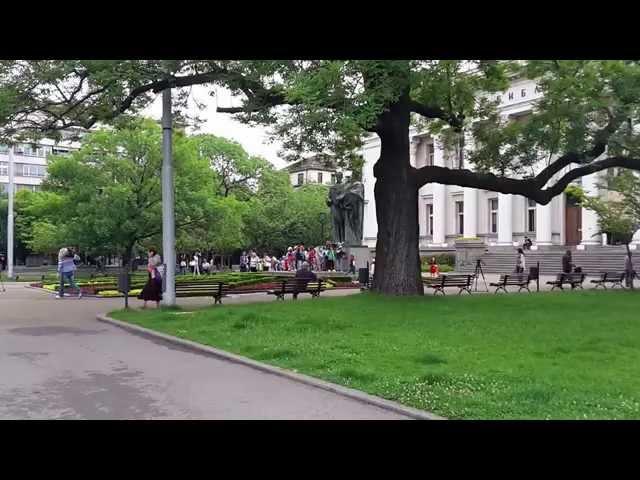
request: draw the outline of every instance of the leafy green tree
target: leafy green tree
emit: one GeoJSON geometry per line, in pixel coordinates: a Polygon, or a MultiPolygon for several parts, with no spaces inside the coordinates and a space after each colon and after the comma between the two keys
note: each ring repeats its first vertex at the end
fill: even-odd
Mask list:
{"type": "Polygon", "coordinates": [[[258,179],[264,170],[271,165],[263,158],[249,155],[239,143],[225,138],[209,134],[202,134],[190,138],[199,156],[209,161],[214,178],[214,184],[221,195],[226,197],[233,193],[240,194],[246,194],[256,187],[258,179]]]}
{"type": "Polygon", "coordinates": [[[327,187],[320,185],[308,185],[294,189],[291,185],[289,175],[284,171],[267,170],[263,176],[255,196],[249,202],[250,207],[246,212],[244,222],[248,247],[269,253],[282,253],[283,249],[301,242],[307,245],[318,245],[331,237],[331,223],[329,219],[330,212],[326,204],[327,187]]]}
{"type": "Polygon", "coordinates": [[[178,107],[186,100],[184,87],[197,84],[222,85],[243,98],[241,105],[217,109],[235,115],[244,122],[271,125],[275,134],[281,137],[288,152],[331,152],[346,164],[357,164],[357,152],[364,134],[375,134],[381,139],[381,153],[374,170],[378,230],[376,268],[373,289],[390,294],[423,294],[418,247],[418,188],[431,182],[483,189],[525,196],[545,205],[578,177],[614,167],[640,170],[638,123],[640,112],[640,61],[573,61],[541,60],[521,62],[434,60],[357,60],[219,61],[215,60],[127,61],[66,60],[62,61],[5,61],[0,63],[0,136],[13,136],[17,133],[47,134],[72,127],[86,128],[109,121],[125,112],[136,112],[148,105],[156,92],[175,87],[178,107]],[[513,74],[536,79],[544,96],[526,122],[508,122],[496,113],[495,93],[504,90],[513,74]],[[454,168],[430,165],[416,169],[409,161],[409,127],[418,121],[427,124],[459,158],[454,168]]]}
{"type": "MultiPolygon", "coordinates": [[[[629,245],[632,241],[634,236],[640,229],[640,177],[629,171],[624,171],[616,176],[609,177],[607,184],[601,186],[617,195],[613,198],[604,198],[588,196],[583,197],[580,205],[593,211],[597,214],[600,231],[600,234],[605,233],[626,246],[627,255],[631,260],[632,254],[629,245]]],[[[631,286],[633,289],[633,279],[631,279],[631,286]]]]}
{"type": "MultiPolygon", "coordinates": [[[[65,238],[62,244],[77,245],[91,253],[118,252],[126,264],[130,261],[136,245],[153,237],[161,231],[161,192],[158,180],[161,168],[161,129],[154,121],[143,119],[126,119],[116,125],[114,129],[104,129],[92,133],[85,138],[79,151],[51,159],[48,169],[48,177],[43,184],[43,191],[27,210],[32,217],[36,217],[29,242],[35,248],[47,250],[48,242],[61,242],[62,231],[65,238]]],[[[204,218],[212,178],[199,173],[207,171],[208,165],[195,155],[190,155],[191,149],[182,145],[186,138],[178,132],[175,139],[176,199],[177,228],[183,228],[204,218]]]]}

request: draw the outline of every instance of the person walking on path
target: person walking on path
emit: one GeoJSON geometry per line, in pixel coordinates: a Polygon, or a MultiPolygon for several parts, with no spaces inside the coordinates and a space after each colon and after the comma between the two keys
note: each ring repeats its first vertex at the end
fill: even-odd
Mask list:
{"type": "Polygon", "coordinates": [[[625,269],[624,267],[625,275],[625,283],[627,288],[634,289],[634,285],[633,283],[635,275],[636,277],[636,272],[634,268],[631,252],[629,251],[626,257],[625,262],[625,269]]]}
{"type": "Polygon", "coordinates": [[[75,283],[74,274],[77,268],[74,259],[74,254],[72,250],[68,248],[60,249],[59,255],[58,270],[60,277],[60,282],[59,291],[55,298],[60,299],[64,297],[64,289],[65,281],[68,281],[70,288],[78,289],[78,298],[82,298],[82,293],[80,287],[75,283]]]}
{"type": "Polygon", "coordinates": [[[144,304],[142,308],[147,308],[147,301],[155,301],[158,308],[162,297],[162,278],[158,269],[158,267],[161,263],[161,259],[154,248],[150,248],[148,252],[148,265],[147,263],[148,278],[147,282],[138,297],[144,301],[144,304]]]}
{"type": "Polygon", "coordinates": [[[562,261],[562,272],[565,273],[571,273],[573,266],[571,254],[571,250],[566,250],[566,252],[564,256],[563,254],[562,261]]]}
{"type": "Polygon", "coordinates": [[[518,274],[524,273],[526,265],[525,255],[523,250],[522,248],[518,248],[517,252],[518,252],[516,263],[516,273],[520,273],[518,274]]]}

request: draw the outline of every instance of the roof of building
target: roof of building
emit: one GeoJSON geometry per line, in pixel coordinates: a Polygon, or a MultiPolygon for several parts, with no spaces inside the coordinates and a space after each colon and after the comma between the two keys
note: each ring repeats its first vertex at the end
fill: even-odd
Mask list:
{"type": "Polygon", "coordinates": [[[292,163],[285,167],[285,170],[291,173],[299,172],[309,170],[319,170],[335,172],[336,170],[336,165],[334,159],[328,155],[318,154],[292,163]]]}

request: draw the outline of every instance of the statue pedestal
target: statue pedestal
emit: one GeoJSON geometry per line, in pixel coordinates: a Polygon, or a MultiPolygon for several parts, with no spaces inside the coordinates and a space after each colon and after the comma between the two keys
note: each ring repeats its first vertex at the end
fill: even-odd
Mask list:
{"type": "Polygon", "coordinates": [[[356,272],[357,274],[359,268],[367,268],[367,262],[371,264],[372,259],[370,247],[363,245],[349,245],[344,247],[345,254],[342,271],[348,272],[349,268],[349,260],[351,255],[354,255],[355,259],[355,264],[356,272]]]}

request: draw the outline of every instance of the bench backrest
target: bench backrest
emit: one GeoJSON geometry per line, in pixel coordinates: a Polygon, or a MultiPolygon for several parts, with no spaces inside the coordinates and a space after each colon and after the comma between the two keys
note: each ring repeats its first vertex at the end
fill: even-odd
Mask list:
{"type": "Polygon", "coordinates": [[[462,274],[452,274],[448,275],[442,275],[442,285],[445,286],[449,285],[454,286],[463,285],[467,286],[471,284],[472,275],[462,274]]]}
{"type": "Polygon", "coordinates": [[[527,274],[504,274],[506,275],[501,275],[498,283],[525,283],[529,281],[531,277],[527,274]]]}
{"type": "Polygon", "coordinates": [[[602,272],[600,273],[602,281],[603,280],[608,280],[621,281],[623,280],[625,276],[625,272],[602,272]]]}
{"type": "Polygon", "coordinates": [[[227,290],[231,287],[224,282],[215,281],[217,282],[184,282],[176,283],[175,288],[176,292],[185,291],[201,291],[222,292],[227,290]]]}
{"type": "Polygon", "coordinates": [[[312,280],[297,278],[290,279],[282,280],[280,287],[275,289],[286,293],[288,292],[305,291],[318,291],[322,290],[326,288],[326,284],[320,280],[312,280]]]}

